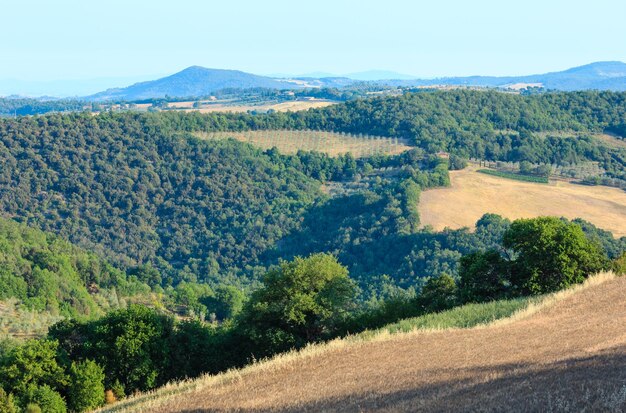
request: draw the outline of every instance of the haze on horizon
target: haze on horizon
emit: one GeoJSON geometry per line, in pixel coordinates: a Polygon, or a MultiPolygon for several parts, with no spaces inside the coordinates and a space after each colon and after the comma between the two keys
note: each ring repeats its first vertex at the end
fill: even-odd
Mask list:
{"type": "Polygon", "coordinates": [[[42,83],[61,80],[82,80],[85,87],[94,79],[93,87],[121,86],[170,74],[192,65],[241,70],[258,74],[304,74],[314,72],[341,74],[372,70],[388,70],[421,77],[484,75],[517,75],[549,72],[603,60],[626,60],[626,28],[622,23],[626,2],[599,0],[594,2],[529,0],[513,5],[487,0],[471,2],[444,0],[434,2],[351,0],[320,0],[299,6],[287,0],[210,2],[191,0],[181,3],[140,0],[130,2],[119,0],[96,3],[73,0],[48,1],[25,0],[3,5],[5,20],[0,27],[0,54],[4,64],[0,65],[0,79],[42,83]]]}

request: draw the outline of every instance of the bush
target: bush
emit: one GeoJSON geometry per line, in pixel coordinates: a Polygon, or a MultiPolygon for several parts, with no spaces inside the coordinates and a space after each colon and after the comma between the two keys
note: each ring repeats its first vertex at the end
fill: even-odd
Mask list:
{"type": "Polygon", "coordinates": [[[612,267],[613,272],[618,275],[626,275],[626,252],[623,252],[621,256],[613,260],[612,267]]]}

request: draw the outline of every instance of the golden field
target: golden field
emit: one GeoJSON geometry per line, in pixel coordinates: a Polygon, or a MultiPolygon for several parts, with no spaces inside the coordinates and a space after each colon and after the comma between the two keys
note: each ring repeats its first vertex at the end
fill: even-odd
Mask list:
{"type": "Polygon", "coordinates": [[[546,215],[555,216],[563,216],[570,219],[582,218],[603,229],[610,231],[617,237],[626,235],[626,192],[620,189],[603,186],[591,186],[579,185],[561,181],[549,184],[540,184],[524,182],[478,173],[472,166],[463,170],[450,172],[451,187],[426,190],[421,194],[419,208],[422,225],[431,225],[436,231],[447,227],[452,228],[473,227],[478,219],[485,213],[495,213],[511,219],[533,217],[546,215]]]}
{"type": "Polygon", "coordinates": [[[182,412],[272,412],[334,411],[357,412],[367,411],[490,412],[597,411],[620,412],[626,407],[626,278],[603,273],[591,278],[584,284],[543,298],[539,303],[522,310],[510,318],[470,329],[424,330],[395,335],[381,334],[368,341],[338,340],[220,375],[203,377],[194,381],[171,385],[147,395],[141,395],[105,409],[102,411],[182,412]]]}
{"type": "Polygon", "coordinates": [[[399,154],[411,148],[406,141],[397,138],[377,137],[364,137],[355,135],[320,131],[300,130],[256,130],[258,131],[195,133],[198,138],[211,140],[231,138],[257,146],[263,149],[269,149],[276,146],[282,154],[295,154],[298,150],[324,152],[332,156],[349,153],[358,158],[375,154],[399,154]]]}

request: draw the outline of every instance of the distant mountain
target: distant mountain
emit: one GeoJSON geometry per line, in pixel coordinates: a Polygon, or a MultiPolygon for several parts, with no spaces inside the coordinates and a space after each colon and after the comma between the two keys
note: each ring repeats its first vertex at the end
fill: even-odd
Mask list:
{"type": "Polygon", "coordinates": [[[208,95],[221,89],[230,88],[254,88],[259,87],[277,89],[287,89],[301,87],[296,84],[280,79],[276,79],[233,70],[211,69],[197,66],[193,66],[167,77],[151,81],[137,83],[127,87],[110,89],[87,97],[88,100],[102,101],[107,100],[134,100],[169,97],[191,97],[208,95]]]}
{"type": "Polygon", "coordinates": [[[151,81],[137,83],[127,87],[110,89],[85,98],[97,101],[112,100],[133,100],[169,97],[192,97],[205,96],[225,88],[250,88],[291,89],[311,87],[326,87],[341,88],[360,82],[392,86],[416,87],[423,86],[469,86],[510,88],[517,89],[529,86],[542,87],[546,89],[567,91],[595,89],[603,90],[626,91],[626,63],[614,62],[598,62],[558,72],[520,76],[483,76],[451,77],[428,79],[420,79],[407,75],[394,72],[378,70],[354,73],[346,76],[306,76],[278,78],[257,75],[234,70],[209,69],[197,66],[193,66],[170,76],[151,81]]]}
{"type": "Polygon", "coordinates": [[[368,71],[359,72],[347,74],[346,73],[345,77],[356,80],[364,81],[383,80],[388,79],[407,80],[411,80],[418,79],[418,77],[412,75],[404,74],[392,71],[378,70],[370,70],[368,71]]]}
{"type": "Polygon", "coordinates": [[[507,87],[516,88],[526,86],[538,86],[548,89],[568,91],[594,89],[603,90],[626,91],[626,63],[615,61],[597,62],[563,71],[532,75],[499,77],[491,76],[450,77],[433,79],[397,80],[380,81],[377,83],[396,86],[431,86],[440,85],[463,86],[496,87],[507,87]]]}

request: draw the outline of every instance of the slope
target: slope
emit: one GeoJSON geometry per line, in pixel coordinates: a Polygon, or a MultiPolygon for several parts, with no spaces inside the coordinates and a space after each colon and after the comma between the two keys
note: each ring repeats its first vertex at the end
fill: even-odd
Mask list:
{"type": "Polygon", "coordinates": [[[534,217],[544,215],[563,216],[571,219],[582,218],[601,228],[611,231],[617,238],[626,235],[626,192],[617,188],[579,185],[563,182],[548,185],[516,181],[477,173],[473,167],[450,173],[451,187],[428,190],[421,194],[419,206],[422,225],[431,225],[434,229],[470,227],[485,213],[495,213],[510,219],[534,217]]]}
{"type": "Polygon", "coordinates": [[[211,69],[198,66],[191,66],[178,73],[156,80],[137,83],[127,87],[110,89],[87,97],[86,99],[98,101],[111,100],[133,100],[170,97],[190,97],[205,96],[220,89],[233,88],[262,88],[285,89],[298,88],[295,84],[274,79],[234,70],[211,69]]]}
{"type": "Polygon", "coordinates": [[[169,412],[178,411],[299,411],[580,411],[583,407],[590,411],[622,411],[626,404],[623,386],[626,376],[626,278],[601,275],[591,279],[586,284],[548,298],[534,312],[527,310],[511,320],[477,328],[412,333],[381,337],[375,341],[361,343],[335,342],[318,351],[308,350],[301,356],[293,356],[261,364],[238,373],[234,372],[222,377],[201,379],[186,393],[167,396],[173,388],[163,390],[161,398],[142,404],[137,399],[118,406],[116,410],[169,412]]]}

